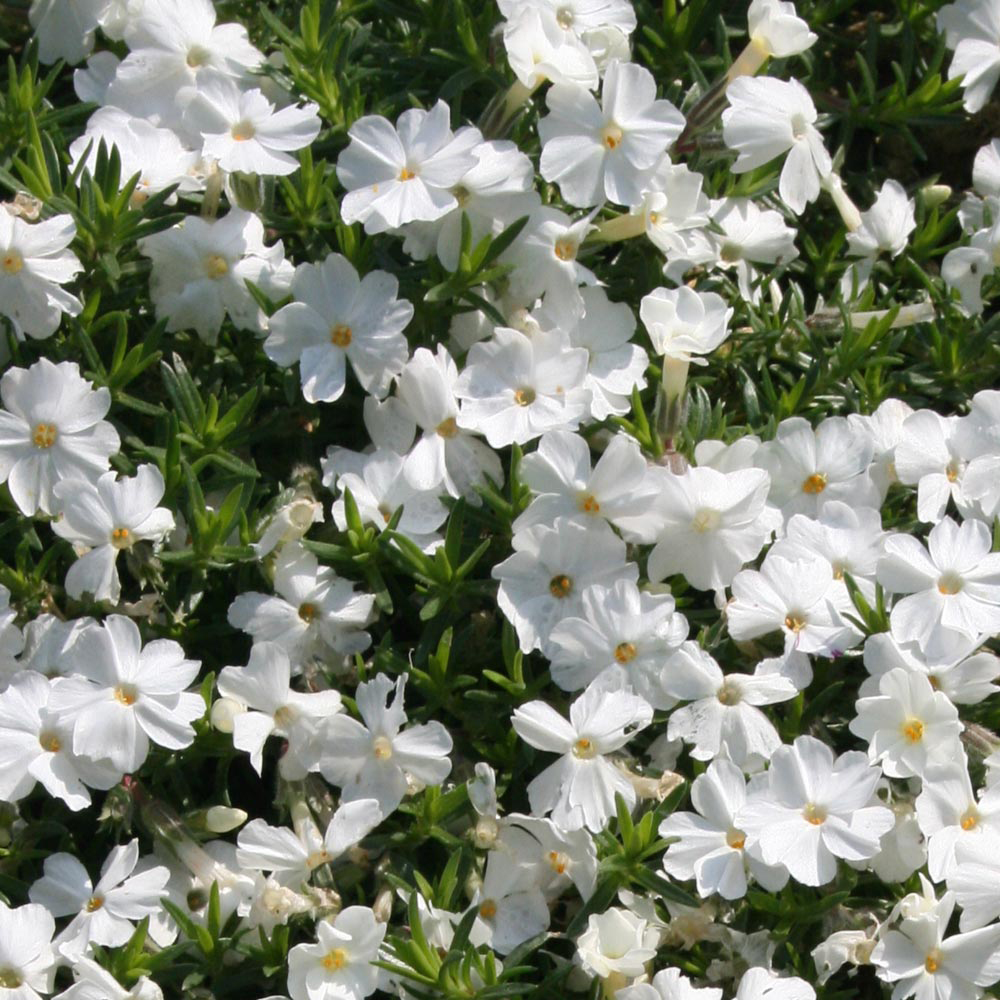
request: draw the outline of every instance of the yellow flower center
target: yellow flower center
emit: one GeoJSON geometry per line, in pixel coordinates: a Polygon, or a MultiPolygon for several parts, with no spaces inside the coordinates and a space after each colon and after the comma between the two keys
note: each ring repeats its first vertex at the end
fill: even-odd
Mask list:
{"type": "Polygon", "coordinates": [[[807,803],[803,810],[802,814],[808,823],[818,826],[823,824],[827,817],[827,812],[824,808],[813,803],[807,803]]]}
{"type": "Polygon", "coordinates": [[[927,972],[933,974],[940,968],[941,954],[937,949],[935,949],[926,955],[924,966],[927,972]]]}
{"type": "Polygon", "coordinates": [[[733,706],[738,704],[742,699],[742,693],[737,685],[728,680],[717,690],[717,699],[723,706],[733,706]]]}
{"type": "Polygon", "coordinates": [[[556,16],[556,20],[559,26],[564,30],[568,30],[574,25],[574,15],[572,9],[568,7],[563,7],[558,9],[556,16]]]}
{"type": "Polygon", "coordinates": [[[119,685],[113,689],[113,696],[116,701],[126,706],[130,706],[134,704],[137,698],[137,690],[131,685],[119,685]]]}
{"type": "Polygon", "coordinates": [[[0,268],[7,274],[14,275],[18,273],[23,269],[24,263],[22,255],[17,250],[9,249],[0,259],[0,268]]]}
{"type": "Polygon", "coordinates": [[[450,439],[455,437],[458,433],[458,429],[455,417],[448,417],[436,427],[436,433],[443,438],[450,439]]]}
{"type": "Polygon", "coordinates": [[[746,837],[744,832],[736,828],[731,828],[726,835],[726,842],[729,847],[733,849],[742,850],[745,845],[745,841],[746,837]]]}
{"type": "Polygon", "coordinates": [[[338,971],[344,968],[349,962],[349,955],[343,948],[334,948],[323,957],[322,962],[323,967],[329,971],[338,971]]]}
{"type": "Polygon", "coordinates": [[[307,623],[311,623],[317,615],[317,607],[313,603],[306,602],[299,606],[298,612],[300,619],[307,623]]]}
{"type": "Polygon", "coordinates": [[[393,749],[391,741],[386,736],[379,736],[374,739],[372,747],[373,756],[378,760],[384,761],[390,759],[393,755],[393,749]]]}
{"type": "Polygon", "coordinates": [[[718,511],[711,509],[701,509],[694,516],[691,526],[693,531],[700,534],[715,530],[719,525],[721,517],[718,511]]]}
{"type": "Polygon", "coordinates": [[[570,858],[565,854],[554,850],[547,853],[547,861],[551,869],[557,874],[562,875],[566,873],[570,863],[570,858]]]}
{"type": "Polygon", "coordinates": [[[911,718],[905,722],[902,728],[902,732],[904,737],[909,743],[914,744],[922,740],[924,732],[924,725],[922,721],[915,718],[911,718]]]}
{"type": "Polygon", "coordinates": [[[57,437],[57,427],[52,424],[38,423],[35,428],[32,439],[35,446],[43,449],[47,449],[53,446],[57,437]]]}
{"type": "Polygon", "coordinates": [[[514,391],[514,400],[516,404],[523,407],[532,404],[536,398],[535,390],[529,387],[521,387],[514,391]]]}
{"type": "Polygon", "coordinates": [[[554,248],[554,255],[560,260],[564,262],[575,260],[577,252],[577,247],[576,243],[569,239],[564,238],[556,241],[554,248]]]}
{"type": "Polygon", "coordinates": [[[340,348],[345,349],[351,344],[353,335],[350,327],[342,324],[337,324],[330,330],[330,339],[331,343],[340,348]]]}
{"type": "Polygon", "coordinates": [[[572,580],[566,574],[559,574],[552,577],[549,584],[549,589],[552,596],[558,599],[563,599],[569,596],[572,590],[572,580]]]}
{"type": "Polygon", "coordinates": [[[578,504],[580,510],[589,514],[595,514],[600,512],[600,504],[592,494],[588,494],[581,497],[578,504]]]}
{"type": "Polygon", "coordinates": [[[381,504],[377,508],[382,517],[384,522],[388,524],[392,517],[393,511],[385,504],[381,504]]]}
{"type": "Polygon", "coordinates": [[[614,654],[615,660],[620,664],[626,664],[635,658],[637,654],[637,648],[634,643],[625,641],[618,644],[615,649],[614,654]]]}
{"type": "Polygon", "coordinates": [[[23,979],[20,973],[16,970],[8,966],[0,967],[0,988],[9,989],[13,990],[19,988],[23,983],[23,979]]]}
{"type": "Polygon", "coordinates": [[[790,611],[786,616],[784,623],[786,628],[795,633],[799,632],[807,625],[808,620],[804,613],[796,611],[790,611]]]}
{"type": "Polygon", "coordinates": [[[941,595],[951,596],[957,594],[962,590],[964,582],[960,576],[953,571],[945,572],[938,580],[937,587],[941,595]]]}
{"type": "Polygon", "coordinates": [[[207,49],[199,45],[194,45],[189,50],[186,60],[187,65],[193,69],[200,67],[208,62],[211,54],[207,49]]]}
{"type": "Polygon", "coordinates": [[[946,466],[946,477],[949,482],[952,483],[956,482],[959,477],[959,469],[957,463],[953,460],[946,466]]]}
{"type": "Polygon", "coordinates": [[[61,749],[61,743],[59,739],[55,734],[43,732],[39,736],[39,743],[43,750],[54,753],[61,749]]]}
{"type": "Polygon", "coordinates": [[[601,140],[606,149],[612,151],[620,145],[623,139],[623,132],[616,124],[610,124],[603,129],[601,133],[601,140]]]}
{"type": "Polygon", "coordinates": [[[290,705],[282,705],[273,714],[273,718],[277,727],[282,730],[287,731],[297,718],[297,714],[294,708],[290,705]]]}
{"type": "Polygon", "coordinates": [[[97,911],[104,905],[104,898],[96,895],[88,900],[85,906],[85,911],[91,913],[97,911]]]}
{"type": "Polygon", "coordinates": [[[111,533],[110,542],[113,547],[120,550],[131,546],[132,542],[132,537],[129,529],[123,527],[114,529],[111,533]]]}
{"type": "Polygon", "coordinates": [[[327,850],[322,849],[309,854],[306,860],[308,866],[311,870],[327,863],[331,860],[331,856],[327,850]]]}
{"type": "Polygon", "coordinates": [[[497,905],[495,901],[491,899],[486,899],[480,906],[478,911],[480,916],[485,919],[490,920],[496,916],[497,910],[497,905]]]}
{"type": "Polygon", "coordinates": [[[827,479],[825,474],[817,472],[807,477],[802,484],[802,491],[808,494],[816,495],[823,492],[827,485],[827,479]]]}
{"type": "Polygon", "coordinates": [[[397,178],[401,181],[408,181],[416,177],[416,173],[408,168],[403,166],[397,178]]]}
{"type": "Polygon", "coordinates": [[[742,249],[739,244],[728,241],[724,242],[720,250],[720,257],[723,262],[732,263],[739,261],[742,257],[743,253],[742,249]]]}
{"type": "Polygon", "coordinates": [[[246,121],[242,121],[233,125],[231,129],[231,136],[235,141],[240,142],[246,141],[254,137],[255,133],[255,128],[252,123],[246,121]]]}
{"type": "Polygon", "coordinates": [[[962,816],[960,820],[960,825],[962,830],[968,832],[976,828],[979,822],[979,817],[977,812],[974,807],[970,807],[962,816]]]}
{"type": "Polygon", "coordinates": [[[592,759],[596,754],[596,749],[590,739],[581,737],[574,744],[572,748],[573,755],[579,759],[592,759]]]}
{"type": "Polygon", "coordinates": [[[207,255],[204,260],[204,266],[207,276],[213,280],[218,280],[225,276],[229,271],[229,264],[225,257],[218,253],[207,255]]]}

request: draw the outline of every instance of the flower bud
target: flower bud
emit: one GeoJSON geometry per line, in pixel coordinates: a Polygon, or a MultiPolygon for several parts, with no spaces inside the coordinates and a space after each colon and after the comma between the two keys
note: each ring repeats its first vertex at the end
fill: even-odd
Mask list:
{"type": "Polygon", "coordinates": [[[212,705],[210,712],[210,721],[213,727],[219,732],[229,734],[233,732],[235,717],[246,711],[246,707],[232,699],[223,697],[216,700],[212,705]]]}

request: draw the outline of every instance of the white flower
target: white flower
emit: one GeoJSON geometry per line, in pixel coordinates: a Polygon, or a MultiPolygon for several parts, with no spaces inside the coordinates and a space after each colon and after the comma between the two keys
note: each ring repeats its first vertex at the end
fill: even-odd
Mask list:
{"type": "Polygon", "coordinates": [[[612,907],[600,914],[590,913],[587,928],[577,940],[576,960],[585,971],[605,979],[614,977],[613,982],[624,985],[623,979],[632,979],[645,973],[645,964],[654,957],[660,940],[660,930],[629,910],[618,907],[612,907]]]}
{"type": "Polygon", "coordinates": [[[122,615],[110,615],[101,626],[95,623],[82,631],[71,648],[77,674],[53,682],[48,709],[71,723],[73,753],[97,760],[107,760],[121,772],[133,772],[146,760],[150,741],[173,751],[189,746],[194,738],[193,721],[205,714],[205,705],[199,693],[186,690],[198,674],[201,662],[185,659],[182,647],[172,640],[156,639],[143,646],[137,624],[122,615]]]}
{"type": "Polygon", "coordinates": [[[514,554],[492,568],[491,576],[501,582],[497,599],[500,608],[515,627],[522,652],[545,647],[553,628],[566,617],[579,617],[582,612],[582,595],[587,587],[595,583],[610,585],[617,579],[637,580],[638,572],[636,564],[626,562],[626,545],[605,522],[585,524],[560,516],[552,526],[534,525],[515,533],[512,543],[514,554]]]}
{"type": "Polygon", "coordinates": [[[249,754],[251,763],[259,775],[262,770],[263,745],[271,734],[288,740],[288,748],[281,759],[281,773],[290,780],[300,780],[309,770],[316,770],[324,745],[321,723],[342,710],[340,693],[331,690],[302,693],[290,689],[291,668],[288,656],[282,647],[268,640],[254,643],[246,667],[227,666],[220,673],[217,684],[220,694],[247,708],[232,719],[233,746],[249,754]]]}
{"type": "Polygon", "coordinates": [[[302,264],[296,269],[291,288],[295,300],[278,311],[270,320],[270,332],[263,349],[274,362],[287,367],[299,361],[303,395],[310,402],[332,402],[343,394],[345,383],[345,360],[349,360],[363,388],[381,398],[387,393],[391,379],[402,371],[409,349],[402,331],[414,315],[412,303],[398,299],[398,280],[387,272],[373,271],[361,279],[349,261],[340,254],[330,253],[320,265],[302,264]]]}
{"type": "Polygon", "coordinates": [[[563,28],[556,13],[549,5],[541,6],[526,3],[515,8],[511,4],[503,28],[503,40],[510,68],[524,87],[532,91],[547,80],[557,83],[575,83],[592,90],[598,86],[599,72],[594,57],[572,28],[563,28]]]}
{"type": "Polygon", "coordinates": [[[15,674],[6,690],[0,693],[0,757],[5,763],[0,778],[0,800],[14,803],[29,794],[39,781],[51,795],[62,799],[74,812],[87,807],[92,802],[87,787],[108,789],[120,779],[122,773],[112,766],[77,755],[72,750],[72,727],[67,720],[58,718],[48,708],[50,682],[40,674],[27,670],[15,674]]]}
{"type": "Polygon", "coordinates": [[[409,787],[440,785],[451,771],[452,739],[443,725],[436,720],[401,731],[406,718],[403,706],[403,695],[407,674],[400,675],[395,684],[386,674],[378,674],[373,679],[358,686],[354,699],[364,724],[344,714],[338,715],[328,721],[324,729],[325,752],[320,762],[320,770],[325,778],[342,789],[342,803],[365,798],[376,798],[384,815],[388,815],[398,807],[409,787]],[[395,693],[391,703],[386,702],[393,689],[395,693]]]}
{"type": "MultiPolygon", "coordinates": [[[[10,678],[23,667],[31,665],[29,659],[30,654],[26,654],[22,662],[17,659],[26,645],[26,637],[16,625],[17,611],[10,607],[10,590],[0,583],[0,693],[4,690],[10,678]]],[[[28,625],[29,629],[34,621],[28,625]]]]}
{"type": "Polygon", "coordinates": [[[558,183],[562,196],[571,206],[586,207],[601,204],[605,198],[617,204],[634,205],[641,201],[646,177],[685,126],[683,116],[669,101],[656,99],[656,87],[652,74],[639,64],[613,61],[607,69],[602,90],[602,103],[600,107],[588,89],[577,84],[555,84],[547,93],[546,100],[550,113],[537,124],[542,144],[540,171],[545,180],[558,183]]]}
{"type": "Polygon", "coordinates": [[[959,0],[940,9],[937,14],[937,28],[946,35],[946,44],[955,51],[948,73],[948,80],[961,76],[964,93],[964,107],[971,113],[981,110],[986,104],[1000,77],[1000,12],[992,0],[959,0]]]}
{"type": "Polygon", "coordinates": [[[60,933],[55,942],[60,954],[73,961],[87,952],[91,944],[116,947],[126,943],[133,933],[135,923],[158,911],[170,872],[165,866],[155,866],[133,875],[139,857],[138,840],[134,839],[127,844],[113,848],[102,866],[100,880],[94,886],[85,868],[74,856],[64,853],[51,854],[45,859],[43,877],[34,883],[29,891],[29,899],[45,906],[54,917],[74,915],[72,920],[60,933]]]}
{"type": "Polygon", "coordinates": [[[529,939],[547,930],[550,922],[550,913],[545,897],[539,888],[530,869],[520,866],[515,859],[503,851],[493,850],[488,853],[483,880],[472,901],[472,906],[477,908],[476,925],[482,928],[486,943],[499,954],[507,954],[529,939]]]}
{"type": "Polygon", "coordinates": [[[689,640],[668,662],[663,683],[666,690],[675,698],[693,703],[671,713],[667,733],[668,739],[681,739],[694,745],[690,752],[696,760],[712,760],[723,752],[736,764],[746,767],[769,758],[781,744],[777,731],[758,706],[777,703],[794,698],[798,691],[792,681],[778,673],[768,673],[757,669],[754,674],[732,673],[725,676],[717,662],[694,642],[689,640]]]}
{"type": "Polygon", "coordinates": [[[163,497],[165,486],[163,478],[156,465],[139,465],[135,477],[119,479],[113,470],[101,475],[94,484],[79,479],[62,479],[53,490],[61,509],[61,517],[52,524],[55,533],[73,543],[80,558],[69,568],[65,583],[67,592],[78,600],[85,593],[91,593],[96,601],[119,599],[121,587],[116,565],[119,552],[130,549],[138,542],[163,540],[174,527],[173,515],[168,508],[156,506],[163,497]]]}
{"type": "Polygon", "coordinates": [[[842,288],[845,298],[850,298],[852,291],[852,276],[856,273],[859,292],[864,288],[879,253],[886,253],[895,258],[905,251],[911,233],[916,228],[915,201],[907,196],[905,190],[897,181],[890,179],[884,182],[875,202],[868,211],[861,213],[861,226],[846,235],[850,256],[862,258],[845,273],[842,288]]]}
{"type": "Polygon", "coordinates": [[[338,178],[347,191],[341,203],[341,217],[345,223],[362,222],[370,235],[417,221],[435,221],[459,206],[452,189],[477,162],[475,150],[484,141],[478,129],[467,126],[452,134],[449,122],[450,108],[444,101],[439,100],[429,112],[413,107],[399,115],[395,128],[386,118],[375,115],[362,117],[353,123],[348,132],[351,142],[339,155],[336,168],[338,178]]]}
{"type": "Polygon", "coordinates": [[[293,807],[295,830],[270,826],[262,819],[254,819],[241,830],[238,837],[237,861],[241,867],[273,873],[278,882],[294,889],[302,888],[318,867],[331,863],[357,844],[382,822],[383,814],[374,799],[360,799],[339,805],[323,834],[310,815],[296,817],[297,807],[293,807]]]}
{"type": "Polygon", "coordinates": [[[983,989],[1000,979],[1000,924],[948,937],[944,936],[955,905],[955,894],[947,892],[928,912],[902,919],[898,930],[888,930],[873,950],[871,960],[881,980],[896,984],[893,994],[899,1000],[912,996],[925,1000],[948,1000],[953,997],[974,1000],[983,995],[983,989]]]}
{"type": "Polygon", "coordinates": [[[677,840],[668,846],[663,861],[665,873],[677,879],[695,879],[699,895],[704,898],[716,893],[727,899],[740,899],[746,894],[748,872],[768,891],[775,892],[783,888],[789,877],[784,866],[766,866],[761,859],[745,850],[746,834],[735,825],[735,817],[747,800],[747,783],[740,768],[731,761],[721,758],[712,762],[706,771],[695,779],[691,788],[691,801],[698,813],[676,812],[662,821],[658,829],[660,837],[677,840]]]}
{"type": "Polygon", "coordinates": [[[140,976],[130,990],[126,990],[110,973],[91,959],[82,957],[75,960],[73,966],[74,984],[56,996],[55,1000],[163,1000],[162,989],[146,975],[140,976]]]}
{"type": "Polygon", "coordinates": [[[738,825],[759,848],[765,864],[784,864],[793,878],[806,885],[817,886],[831,882],[836,875],[836,858],[862,862],[878,853],[880,837],[892,828],[895,820],[890,809],[870,805],[880,774],[860,752],[850,751],[835,759],[832,749],[811,736],[799,736],[791,746],[781,746],[771,757],[766,794],[750,799],[735,819],[738,825]]]}
{"type": "Polygon", "coordinates": [[[95,480],[108,469],[110,456],[118,452],[120,445],[119,435],[113,426],[103,419],[111,406],[111,394],[105,386],[95,390],[81,375],[77,364],[65,361],[57,365],[42,357],[28,369],[10,368],[0,380],[0,393],[5,409],[0,412],[0,481],[6,480],[13,499],[23,514],[32,515],[39,511],[48,514],[56,513],[58,505],[53,493],[56,483],[65,478],[95,480]]]}
{"type": "Polygon", "coordinates": [[[43,905],[33,903],[11,908],[0,900],[0,971],[4,1000],[40,1000],[40,994],[50,995],[53,991],[57,962],[51,943],[55,928],[53,917],[43,905]]]}
{"type": "Polygon", "coordinates": [[[700,355],[711,353],[729,336],[728,325],[734,310],[728,307],[722,297],[712,292],[700,293],[686,286],[675,289],[658,288],[643,297],[640,308],[640,317],[649,334],[656,352],[668,358],[703,365],[708,364],[700,355]]]}
{"type": "Polygon", "coordinates": [[[849,724],[850,731],[869,742],[869,759],[873,764],[880,763],[886,776],[899,778],[923,776],[929,766],[962,757],[959,737],[963,729],[957,711],[945,694],[934,690],[925,675],[898,667],[882,675],[879,686],[880,695],[858,699],[856,705],[857,715],[849,724]]]}
{"type": "Polygon", "coordinates": [[[4,211],[0,211],[0,314],[10,318],[17,339],[49,337],[58,329],[63,313],[73,316],[79,315],[83,307],[80,299],[61,288],[83,270],[83,265],[68,247],[76,235],[75,223],[71,215],[59,215],[32,225],[4,211]]]}
{"type": "Polygon", "coordinates": [[[638,983],[620,990],[615,994],[616,1000],[722,1000],[723,989],[709,987],[699,988],[692,986],[690,980],[680,972],[679,968],[674,967],[658,971],[649,983],[638,983]]]}
{"type": "Polygon", "coordinates": [[[994,833],[989,833],[984,837],[963,839],[955,845],[955,862],[947,876],[947,889],[953,893],[961,910],[959,926],[963,932],[983,927],[1000,916],[1000,871],[997,867],[996,861],[1000,847],[1000,838],[994,833]]]}
{"type": "Polygon", "coordinates": [[[576,428],[588,408],[589,392],[581,387],[587,372],[588,356],[585,350],[569,347],[565,335],[558,331],[539,331],[530,338],[514,329],[498,327],[490,341],[473,344],[467,362],[454,387],[455,394],[463,401],[457,421],[460,427],[482,433],[492,447],[497,448],[513,443],[524,444],[548,430],[576,428]]]}
{"type": "Polygon", "coordinates": [[[992,533],[981,520],[967,520],[960,525],[947,516],[930,531],[926,547],[912,535],[894,534],[885,541],[885,555],[878,565],[878,580],[893,594],[906,595],[895,602],[891,613],[892,630],[905,641],[918,640],[932,645],[940,628],[954,629],[970,636],[1000,631],[1000,553],[992,553],[992,533]]]}
{"type": "Polygon", "coordinates": [[[318,106],[311,102],[301,107],[293,105],[277,110],[258,88],[244,90],[230,77],[212,73],[199,82],[197,93],[187,106],[184,117],[186,127],[193,133],[202,134],[202,157],[215,159],[223,170],[265,175],[287,175],[298,169],[299,161],[289,153],[309,146],[319,134],[318,106]]]}
{"type": "Polygon", "coordinates": [[[757,967],[748,969],[741,979],[735,1000],[815,1000],[816,995],[814,989],[805,981],[797,977],[781,977],[766,968],[757,967]]]}
{"type": "Polygon", "coordinates": [[[752,0],[747,13],[748,21],[748,32],[752,41],[769,56],[784,58],[804,52],[814,44],[818,36],[809,30],[808,24],[797,16],[794,3],[781,0],[752,0]]]}
{"type": "Polygon", "coordinates": [[[377,956],[387,929],[387,924],[377,922],[371,908],[360,906],[349,906],[336,915],[332,922],[324,918],[316,924],[317,944],[300,944],[293,947],[288,954],[288,989],[291,1000],[361,1000],[375,992],[380,970],[371,963],[377,956]]]}
{"type": "Polygon", "coordinates": [[[63,3],[58,0],[33,0],[29,12],[29,19],[38,42],[38,59],[44,63],[52,63],[61,59],[72,65],[79,63],[93,51],[96,31],[113,5],[113,0],[85,0],[81,2],[63,3]]]}
{"type": "Polygon", "coordinates": [[[788,152],[779,181],[779,194],[793,212],[800,215],[808,202],[814,201],[820,193],[821,183],[832,172],[832,161],[815,126],[817,114],[809,93],[797,80],[784,81],[768,77],[758,78],[741,76],[730,83],[726,93],[731,106],[722,113],[725,144],[740,154],[731,169],[737,173],[753,170],[788,152]]]}
{"type": "Polygon", "coordinates": [[[645,728],[652,721],[652,709],[645,700],[627,691],[607,691],[593,683],[571,704],[569,723],[544,701],[532,701],[515,709],[512,718],[513,728],[524,741],[538,749],[562,755],[559,760],[537,775],[527,787],[533,813],[540,815],[550,813],[553,822],[562,829],[573,830],[585,827],[593,833],[600,832],[615,813],[615,794],[621,795],[629,809],[636,803],[636,793],[630,781],[604,756],[624,746],[638,730],[645,728]]]}
{"type": "Polygon", "coordinates": [[[284,260],[284,249],[280,240],[270,247],[265,247],[263,223],[257,215],[234,207],[223,218],[211,220],[188,216],[174,228],[140,239],[139,251],[153,261],[150,289],[158,319],[166,319],[168,332],[192,328],[209,344],[215,343],[227,315],[238,329],[263,333],[266,317],[245,285],[250,280],[273,298],[279,298],[287,291],[292,275],[292,265],[284,260]]]}
{"type": "Polygon", "coordinates": [[[370,635],[362,629],[371,619],[374,596],[355,592],[352,582],[339,578],[331,567],[320,567],[315,556],[298,543],[287,543],[281,550],[275,562],[274,577],[275,597],[259,593],[246,593],[238,595],[230,606],[227,617],[230,624],[252,635],[255,642],[266,641],[279,643],[297,668],[311,657],[323,658],[325,648],[344,655],[364,651],[371,643],[370,635]]]}

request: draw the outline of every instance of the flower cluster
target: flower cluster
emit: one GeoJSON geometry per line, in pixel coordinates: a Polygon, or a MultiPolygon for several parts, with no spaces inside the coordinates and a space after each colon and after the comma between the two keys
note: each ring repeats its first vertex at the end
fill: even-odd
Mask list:
{"type": "MultiPolygon", "coordinates": [[[[29,154],[11,159],[34,193],[0,206],[0,313],[8,333],[0,386],[0,484],[11,527],[0,528],[0,1000],[149,1000],[286,991],[291,1000],[523,996],[571,991],[608,1000],[812,1000],[826,989],[905,1000],[976,1000],[1000,981],[1000,656],[1000,368],[989,306],[1000,255],[1000,139],[977,151],[970,190],[950,214],[937,211],[952,192],[891,175],[866,186],[832,122],[839,98],[814,86],[808,1],[753,0],[737,19],[747,45],[716,77],[666,82],[656,59],[671,46],[628,0],[501,0],[488,14],[497,63],[487,71],[465,3],[458,27],[473,62],[432,94],[417,71],[408,100],[365,99],[361,10],[304,3],[297,33],[269,10],[248,27],[219,21],[211,0],[33,0],[22,100],[29,154]],[[36,63],[68,62],[84,115],[61,160],[37,134],[48,83],[29,101],[36,63]],[[919,337],[949,380],[895,372],[906,337],[919,337]],[[971,330],[983,372],[963,372],[948,330],[971,330]],[[465,121],[483,79],[495,90],[476,124],[465,121]]],[[[936,13],[951,79],[887,98],[886,122],[940,93],[945,113],[983,108],[1000,73],[1000,11],[995,0],[957,0],[936,13]]],[[[692,1],[664,18],[681,44],[709,6],[692,1]]]]}

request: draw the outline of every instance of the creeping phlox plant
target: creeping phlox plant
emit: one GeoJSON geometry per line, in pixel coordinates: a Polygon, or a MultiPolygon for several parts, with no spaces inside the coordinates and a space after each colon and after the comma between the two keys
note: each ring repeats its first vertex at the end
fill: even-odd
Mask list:
{"type": "Polygon", "coordinates": [[[1000,322],[999,0],[872,2],[652,0],[263,0],[14,0],[0,4],[0,362],[0,1000],[290,1000],[581,998],[592,1000],[809,1000],[853,997],[976,1000],[1000,984],[1000,322]]]}

